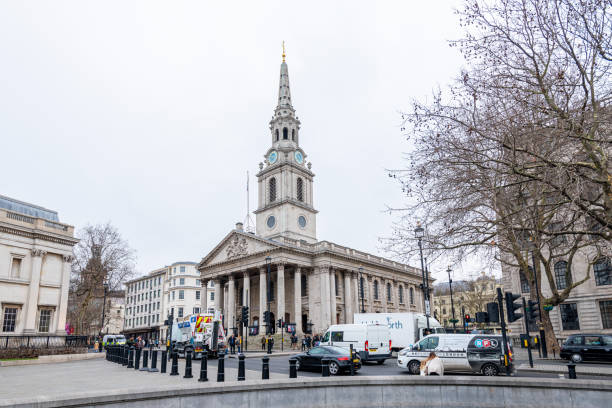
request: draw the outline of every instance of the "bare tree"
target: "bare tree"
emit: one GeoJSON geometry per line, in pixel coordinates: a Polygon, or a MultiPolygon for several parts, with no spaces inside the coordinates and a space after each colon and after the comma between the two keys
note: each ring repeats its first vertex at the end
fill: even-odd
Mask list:
{"type": "MultiPolygon", "coordinates": [[[[413,147],[407,168],[391,171],[389,175],[399,180],[410,201],[405,207],[390,209],[400,214],[394,233],[386,241],[389,250],[411,255],[416,251],[412,230],[417,217],[427,224],[426,247],[435,254],[451,253],[459,259],[471,254],[520,269],[529,281],[532,296],[541,292],[542,277],[546,279],[553,295],[543,298],[546,304],[558,305],[568,298],[573,289],[587,280],[589,275],[558,290],[552,269],[559,260],[567,261],[566,276],[571,277],[572,260],[580,251],[591,265],[602,253],[609,253],[612,234],[611,178],[609,165],[611,118],[610,96],[611,79],[609,1],[576,2],[568,0],[512,0],[484,1],[466,0],[466,6],[459,14],[466,33],[464,38],[451,44],[461,47],[469,66],[446,92],[438,91],[430,104],[415,102],[413,112],[403,115],[413,147]]],[[[543,320],[550,348],[558,346],[546,311],[543,320]]]]}
{"type": "MultiPolygon", "coordinates": [[[[121,236],[116,228],[108,223],[103,225],[87,226],[78,233],[80,240],[74,251],[75,257],[72,267],[72,271],[70,291],[69,319],[78,334],[91,334],[96,333],[109,322],[110,312],[105,317],[105,322],[101,322],[104,292],[104,285],[106,284],[109,292],[121,289],[123,283],[134,275],[135,252],[121,236]]],[[[110,298],[107,298],[106,310],[109,310],[110,298]]]]}

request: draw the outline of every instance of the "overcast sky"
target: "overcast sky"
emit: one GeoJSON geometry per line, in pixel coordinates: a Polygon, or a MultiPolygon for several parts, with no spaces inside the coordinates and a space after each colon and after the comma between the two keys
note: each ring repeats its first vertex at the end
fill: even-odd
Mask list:
{"type": "MultiPolygon", "coordinates": [[[[461,55],[446,42],[460,35],[457,17],[452,12],[458,1],[308,1],[303,8],[287,1],[206,2],[202,1],[11,1],[0,3],[0,173],[0,194],[58,210],[61,221],[78,227],[110,221],[137,252],[139,274],[181,260],[200,261],[246,214],[246,171],[251,173],[251,203],[256,203],[256,173],[270,142],[268,124],[277,100],[282,40],[286,43],[293,104],[302,123],[300,141],[316,174],[314,189],[318,238],[384,256],[377,238],[389,235],[393,218],[383,212],[386,205],[398,206],[402,201],[401,191],[384,170],[402,166],[402,153],[410,149],[400,130],[400,111],[409,109],[411,99],[429,97],[433,88],[448,83],[464,63],[461,55]]],[[[433,265],[434,276],[444,280],[446,265],[433,265]]]]}

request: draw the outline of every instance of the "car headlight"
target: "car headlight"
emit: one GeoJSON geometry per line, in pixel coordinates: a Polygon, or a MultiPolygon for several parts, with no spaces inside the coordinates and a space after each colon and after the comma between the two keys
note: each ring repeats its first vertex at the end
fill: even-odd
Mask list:
{"type": "Polygon", "coordinates": [[[408,349],[404,349],[399,352],[399,356],[406,356],[409,350],[408,349]]]}

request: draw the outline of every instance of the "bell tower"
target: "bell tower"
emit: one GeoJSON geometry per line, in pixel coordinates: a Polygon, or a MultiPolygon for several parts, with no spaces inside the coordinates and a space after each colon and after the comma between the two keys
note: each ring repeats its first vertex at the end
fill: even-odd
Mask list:
{"type": "Polygon", "coordinates": [[[313,205],[313,181],[314,175],[311,171],[311,163],[306,162],[306,155],[299,145],[300,122],[292,105],[288,69],[283,42],[283,50],[279,84],[278,102],[269,125],[271,136],[271,145],[266,152],[258,174],[258,208],[255,212],[256,216],[256,234],[265,238],[275,238],[284,237],[316,243],[316,211],[313,205]]]}

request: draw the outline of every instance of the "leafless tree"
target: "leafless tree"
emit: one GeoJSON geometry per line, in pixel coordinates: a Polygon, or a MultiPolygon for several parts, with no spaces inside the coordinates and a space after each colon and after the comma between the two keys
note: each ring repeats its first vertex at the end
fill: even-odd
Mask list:
{"type": "MultiPolygon", "coordinates": [[[[610,43],[611,39],[610,1],[531,0],[512,0],[484,1],[466,0],[464,9],[458,12],[467,34],[451,45],[460,47],[469,65],[448,90],[436,92],[432,103],[415,102],[413,111],[404,115],[405,127],[413,144],[406,168],[390,171],[390,176],[398,179],[409,200],[405,207],[389,209],[400,214],[393,234],[386,241],[389,250],[408,255],[416,253],[412,231],[415,219],[421,219],[427,226],[425,245],[434,254],[451,253],[459,259],[471,254],[521,270],[528,279],[532,296],[541,291],[542,277],[546,279],[553,295],[543,298],[543,302],[555,306],[567,299],[573,289],[588,279],[590,274],[560,290],[556,286],[553,270],[556,261],[564,260],[568,262],[567,276],[572,277],[572,260],[580,251],[591,265],[601,254],[609,253],[612,234],[612,180],[609,163],[612,124],[610,43]]],[[[558,347],[549,317],[545,311],[543,321],[550,347],[558,347]]]]}
{"type": "MultiPolygon", "coordinates": [[[[80,241],[74,250],[75,258],[72,269],[69,303],[69,319],[78,334],[94,334],[107,324],[110,318],[110,313],[106,313],[105,322],[101,321],[104,292],[104,284],[108,285],[108,292],[122,289],[122,284],[134,275],[135,252],[121,236],[116,228],[108,223],[103,225],[89,226],[82,229],[78,234],[80,241]]],[[[110,298],[107,298],[106,310],[109,310],[110,298]]]]}

